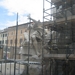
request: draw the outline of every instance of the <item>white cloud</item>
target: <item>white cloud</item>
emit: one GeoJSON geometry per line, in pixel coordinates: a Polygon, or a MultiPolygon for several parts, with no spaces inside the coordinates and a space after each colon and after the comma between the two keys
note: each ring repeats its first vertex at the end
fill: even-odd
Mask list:
{"type": "Polygon", "coordinates": [[[16,25],[16,21],[8,21],[4,23],[0,23],[0,30],[8,27],[16,25]]]}
{"type": "Polygon", "coordinates": [[[15,15],[11,12],[8,12],[9,17],[10,16],[11,16],[15,15]]]}
{"type": "MultiPolygon", "coordinates": [[[[0,29],[3,29],[11,26],[15,26],[17,22],[16,20],[12,21],[7,21],[4,23],[0,23],[0,29]]],[[[18,19],[18,24],[21,24],[29,22],[27,19],[27,17],[20,16],[19,21],[18,19]]]]}
{"type": "MultiPolygon", "coordinates": [[[[19,23],[26,23],[27,20],[28,22],[27,18],[28,17],[25,17],[29,14],[31,14],[31,17],[37,20],[41,19],[40,20],[42,21],[43,16],[42,18],[43,10],[43,0],[3,0],[0,2],[0,6],[2,6],[6,9],[8,10],[8,15],[11,16],[17,13],[18,11],[19,15],[19,23]],[[24,16],[25,14],[26,16],[24,16]]],[[[7,25],[10,24],[14,25],[15,23],[16,22],[12,22],[8,21],[7,24],[7,25]]]]}

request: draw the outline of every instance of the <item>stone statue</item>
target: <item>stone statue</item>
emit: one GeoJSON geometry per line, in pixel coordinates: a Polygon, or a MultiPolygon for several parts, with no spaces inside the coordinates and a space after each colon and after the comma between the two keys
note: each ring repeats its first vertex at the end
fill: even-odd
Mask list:
{"type": "MultiPolygon", "coordinates": [[[[42,62],[41,58],[42,60],[42,31],[41,22],[39,22],[31,18],[28,18],[33,21],[33,25],[32,26],[31,24],[29,29],[29,25],[26,32],[24,32],[25,41],[22,42],[21,53],[21,59],[27,61],[28,61],[28,57],[29,55],[29,61],[38,62],[42,63],[40,62],[42,62]],[[30,50],[29,51],[30,51],[28,55],[28,43],[29,45],[30,43],[29,47],[30,45],[30,50]],[[28,39],[30,38],[30,40],[28,39]],[[25,56],[26,54],[27,56],[25,56]],[[29,32],[30,30],[30,33],[29,32]],[[30,34],[30,37],[29,36],[30,34]]],[[[39,65],[30,64],[29,69],[29,75],[40,75],[41,73],[42,67],[43,66],[39,65]]],[[[20,75],[25,75],[23,74],[27,75],[25,74],[26,72],[24,71],[28,70],[26,68],[26,65],[25,68],[23,72],[24,73],[20,75]]]]}

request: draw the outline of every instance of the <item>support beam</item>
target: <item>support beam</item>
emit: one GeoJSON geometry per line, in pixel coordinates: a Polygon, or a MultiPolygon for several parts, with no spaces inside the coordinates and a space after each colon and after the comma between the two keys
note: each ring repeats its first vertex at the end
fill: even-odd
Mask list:
{"type": "MultiPolygon", "coordinates": [[[[66,54],[48,54],[50,55],[46,54],[48,55],[44,55],[44,58],[57,59],[66,60],[66,54]]],[[[69,57],[70,60],[75,60],[75,55],[73,54],[72,53],[69,57]]]]}

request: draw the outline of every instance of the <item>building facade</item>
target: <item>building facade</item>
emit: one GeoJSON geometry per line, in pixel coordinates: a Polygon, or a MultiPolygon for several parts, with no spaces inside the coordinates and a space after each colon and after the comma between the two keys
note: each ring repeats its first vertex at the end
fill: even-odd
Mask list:
{"type": "MultiPolygon", "coordinates": [[[[7,35],[8,44],[8,48],[10,51],[10,55],[11,53],[10,58],[14,58],[15,48],[16,34],[16,26],[11,26],[13,27],[8,27],[7,29],[7,33],[8,37],[7,35]]],[[[25,40],[24,33],[27,29],[27,28],[30,23],[24,23],[26,24],[22,24],[18,25],[17,36],[17,51],[16,49],[17,55],[16,53],[17,56],[15,57],[19,58],[20,57],[18,53],[19,53],[20,49],[21,43],[25,40]]]]}
{"type": "Polygon", "coordinates": [[[3,59],[4,57],[4,50],[6,53],[6,50],[7,46],[6,48],[7,42],[7,29],[3,29],[5,30],[1,30],[0,33],[0,58],[3,59]]]}
{"type": "MultiPolygon", "coordinates": [[[[23,42],[25,38],[24,37],[24,33],[27,28],[29,24],[30,23],[28,23],[19,25],[18,26],[17,39],[17,47],[20,47],[22,42],[22,40],[23,42]]],[[[8,35],[8,47],[15,47],[15,43],[16,35],[16,26],[11,26],[13,27],[9,27],[7,31],[8,35]]]]}
{"type": "MultiPolygon", "coordinates": [[[[5,53],[7,49],[10,54],[8,55],[10,55],[9,58],[13,58],[15,49],[16,33],[16,26],[13,26],[9,27],[3,30],[0,30],[0,45],[3,46],[3,53],[5,50],[5,53]]],[[[18,25],[17,36],[17,54],[15,54],[19,56],[15,56],[17,57],[20,56],[18,54],[20,49],[19,49],[21,45],[21,43],[25,40],[24,33],[27,29],[28,25],[31,24],[30,22],[28,23],[26,23],[18,25]]],[[[5,55],[5,54],[4,53],[4,55],[5,55]]]]}
{"type": "Polygon", "coordinates": [[[6,46],[7,42],[7,30],[5,29],[1,31],[0,32],[0,45],[2,45],[6,46]]]}

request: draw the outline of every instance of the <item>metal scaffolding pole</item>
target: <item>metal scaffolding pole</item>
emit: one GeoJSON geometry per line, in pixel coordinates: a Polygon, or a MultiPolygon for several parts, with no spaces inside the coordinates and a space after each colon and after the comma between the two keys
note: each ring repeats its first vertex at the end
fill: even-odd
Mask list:
{"type": "Polygon", "coordinates": [[[16,59],[17,47],[17,41],[18,29],[18,12],[17,15],[17,19],[16,30],[16,34],[15,45],[15,50],[14,61],[14,75],[16,75],[16,61],[15,63],[16,59]]]}
{"type": "MultiPolygon", "coordinates": [[[[31,19],[29,21],[30,25],[29,23],[29,37],[28,48],[28,60],[27,71],[27,75],[29,75],[29,60],[30,48],[30,34],[31,28],[30,30],[31,19]]],[[[30,17],[30,13],[28,17],[29,19],[30,17]]]]}
{"type": "Polygon", "coordinates": [[[8,33],[7,35],[7,41],[6,46],[5,50],[6,48],[5,53],[6,51],[5,56],[6,54],[5,63],[5,75],[6,75],[7,65],[7,57],[8,45],[8,33]]]}
{"type": "MultiPolygon", "coordinates": [[[[62,56],[66,58],[62,59],[65,61],[66,67],[65,67],[66,69],[69,65],[68,66],[66,65],[70,63],[67,61],[74,60],[75,60],[74,58],[73,60],[74,55],[73,53],[75,48],[74,45],[75,45],[74,40],[75,32],[74,30],[75,26],[74,28],[74,23],[75,17],[73,19],[73,16],[75,16],[75,8],[74,10],[75,6],[75,0],[68,0],[70,1],[66,0],[45,0],[43,1],[46,2],[47,2],[51,4],[51,7],[47,6],[47,9],[46,7],[45,9],[46,4],[45,6],[45,2],[43,8],[44,6],[44,10],[43,14],[46,14],[44,15],[43,16],[44,22],[45,25],[45,20],[49,22],[50,24],[48,26],[51,24],[50,29],[51,27],[51,42],[49,46],[51,47],[50,53],[49,56],[50,59],[56,60],[56,64],[57,64],[55,69],[57,70],[55,71],[57,74],[57,75],[61,74],[59,72],[60,61],[59,63],[60,59],[63,63],[61,56],[64,55],[62,56]],[[55,34],[52,33],[53,31],[57,33],[55,33],[56,35],[54,39],[53,39],[53,35],[55,34]],[[47,17],[51,17],[52,19],[51,18],[52,23],[50,23],[50,19],[47,17]],[[56,41],[54,44],[53,40],[55,40],[56,41]],[[52,12],[47,12],[50,10],[52,12]],[[71,59],[72,54],[73,56],[71,59]],[[58,60],[56,59],[61,58],[58,60]],[[59,33],[59,38],[58,36],[59,33]],[[57,49],[57,53],[56,51],[57,49]]],[[[67,75],[68,75],[68,68],[65,73],[67,75]]],[[[69,62],[71,63],[74,61],[69,62]]]]}
{"type": "Polygon", "coordinates": [[[43,1],[43,27],[42,36],[43,34],[42,41],[43,39],[42,44],[42,75],[44,75],[43,70],[43,60],[44,52],[43,54],[44,50],[43,46],[44,44],[44,0],[43,1]]]}

